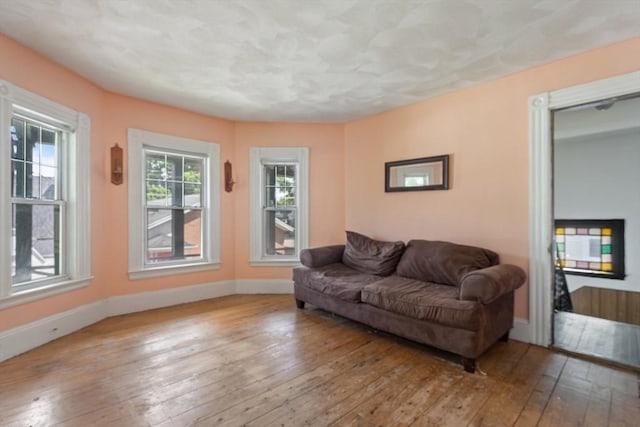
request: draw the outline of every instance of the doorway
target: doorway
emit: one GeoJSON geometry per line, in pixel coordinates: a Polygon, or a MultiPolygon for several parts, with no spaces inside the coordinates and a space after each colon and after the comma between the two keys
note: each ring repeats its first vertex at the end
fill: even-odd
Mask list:
{"type": "Polygon", "coordinates": [[[550,92],[540,93],[529,98],[529,160],[529,270],[528,274],[529,302],[528,324],[523,332],[530,343],[547,347],[552,345],[553,307],[553,279],[554,272],[553,253],[552,156],[552,111],[596,101],[640,92],[640,71],[626,74],[550,92]]]}
{"type": "Polygon", "coordinates": [[[640,169],[637,165],[640,158],[640,98],[637,94],[609,98],[552,111],[553,137],[552,146],[553,168],[553,262],[554,268],[553,305],[553,346],[565,351],[597,358],[640,369],[640,255],[640,195],[636,192],[640,181],[640,169]]]}

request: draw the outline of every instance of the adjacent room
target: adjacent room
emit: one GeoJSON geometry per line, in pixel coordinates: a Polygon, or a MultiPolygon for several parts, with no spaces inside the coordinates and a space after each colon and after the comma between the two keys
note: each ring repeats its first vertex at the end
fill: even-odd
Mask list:
{"type": "Polygon", "coordinates": [[[636,0],[507,1],[481,0],[134,0],[0,0],[0,345],[0,426],[370,425],[419,426],[516,425],[636,425],[640,415],[639,375],[638,182],[640,67],[640,3],[636,0]]]}

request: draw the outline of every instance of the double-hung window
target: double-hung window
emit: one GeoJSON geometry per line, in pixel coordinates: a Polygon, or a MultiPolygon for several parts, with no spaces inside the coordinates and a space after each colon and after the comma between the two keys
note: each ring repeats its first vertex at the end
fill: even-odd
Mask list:
{"type": "Polygon", "coordinates": [[[307,246],[308,234],[307,228],[308,218],[308,149],[304,147],[283,148],[279,147],[252,147],[250,153],[250,168],[251,203],[250,218],[251,223],[250,244],[250,263],[279,265],[286,264],[294,264],[298,262],[300,250],[307,246]]]}
{"type": "Polygon", "coordinates": [[[219,145],[212,143],[130,129],[129,133],[130,215],[130,276],[135,278],[192,271],[216,267],[219,263],[219,145]]]}
{"type": "Polygon", "coordinates": [[[45,296],[87,284],[90,277],[89,204],[89,120],[87,116],[0,80],[0,123],[2,154],[0,162],[0,272],[2,283],[0,287],[0,301],[6,305],[45,296]]]}

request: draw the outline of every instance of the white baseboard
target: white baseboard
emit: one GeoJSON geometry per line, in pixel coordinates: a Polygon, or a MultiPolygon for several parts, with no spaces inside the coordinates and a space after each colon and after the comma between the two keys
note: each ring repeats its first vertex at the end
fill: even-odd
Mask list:
{"type": "MultiPolygon", "coordinates": [[[[0,362],[83,328],[111,316],[142,311],[236,294],[293,294],[293,281],[285,279],[239,279],[166,289],[112,297],[44,318],[0,333],[0,362]]],[[[514,318],[514,327],[510,333],[510,339],[530,343],[530,332],[528,319],[514,318]]]]}
{"type": "Polygon", "coordinates": [[[105,300],[85,305],[32,322],[0,333],[0,362],[20,354],[58,338],[67,335],[101,320],[107,317],[105,300]]]}
{"type": "Polygon", "coordinates": [[[106,300],[107,316],[113,316],[143,311],[170,306],[225,296],[237,293],[235,289],[235,284],[233,280],[214,282],[197,285],[178,287],[155,291],[151,291],[133,294],[108,297],[106,300]]]}
{"type": "Polygon", "coordinates": [[[293,281],[286,279],[237,279],[235,282],[235,293],[240,294],[293,294],[293,281]]]}
{"type": "Polygon", "coordinates": [[[127,295],[114,296],[64,312],[53,315],[0,333],[0,362],[25,352],[58,338],[76,331],[108,317],[148,310],[236,294],[266,294],[270,293],[281,294],[293,293],[293,281],[285,279],[247,279],[245,280],[231,280],[145,292],[127,295]]]}
{"type": "Polygon", "coordinates": [[[531,337],[529,321],[525,319],[514,317],[514,327],[510,330],[509,338],[515,340],[527,343],[531,343],[531,337]]]}

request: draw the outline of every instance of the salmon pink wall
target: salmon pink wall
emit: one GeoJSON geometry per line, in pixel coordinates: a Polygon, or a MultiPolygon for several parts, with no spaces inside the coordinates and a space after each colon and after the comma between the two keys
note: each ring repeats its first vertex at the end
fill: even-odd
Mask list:
{"type": "Polygon", "coordinates": [[[291,267],[249,266],[249,147],[269,147],[302,146],[309,147],[309,244],[313,246],[344,242],[344,164],[343,125],[319,124],[261,123],[237,122],[236,127],[236,164],[234,164],[234,178],[237,182],[234,191],[236,195],[235,205],[236,223],[236,277],[244,279],[251,278],[291,278],[291,267]]]}
{"type": "MultiPolygon", "coordinates": [[[[528,98],[533,95],[630,72],[640,69],[640,38],[631,40],[538,67],[407,107],[345,124],[345,173],[346,227],[382,239],[439,239],[486,247],[499,252],[502,262],[513,263],[528,269],[528,178],[528,98]],[[450,189],[446,191],[384,193],[384,162],[443,154],[450,154],[450,189]]],[[[516,316],[528,319],[528,289],[524,286],[516,293],[516,316]]]]}
{"type": "MultiPolygon", "coordinates": [[[[344,125],[265,123],[236,123],[110,93],[31,50],[0,34],[0,77],[16,85],[91,116],[92,268],[94,279],[88,287],[22,305],[0,309],[0,331],[94,302],[105,297],[238,278],[290,278],[290,268],[252,267],[248,264],[249,220],[248,156],[250,146],[306,146],[310,148],[310,244],[314,246],[344,241],[344,226],[379,238],[407,240],[413,238],[443,239],[489,247],[501,253],[503,261],[528,267],[528,172],[527,99],[531,95],[640,69],[640,38],[539,67],[411,106],[344,125]],[[221,161],[232,160],[236,185],[232,193],[221,192],[222,265],[219,270],[132,281],[127,276],[127,184],[113,186],[108,179],[109,148],[117,142],[126,149],[126,132],[129,127],[220,143],[221,161]],[[451,191],[384,194],[383,162],[439,154],[451,154],[451,191]]],[[[527,289],[517,293],[516,315],[527,318],[527,289]]]]}
{"type": "Polygon", "coordinates": [[[93,279],[88,287],[21,305],[0,309],[0,331],[7,329],[99,300],[109,296],[234,279],[234,220],[232,195],[221,191],[221,220],[222,226],[221,253],[222,264],[219,270],[132,281],[128,280],[128,220],[127,175],[125,169],[125,184],[118,186],[111,185],[109,174],[109,148],[117,142],[124,148],[126,165],[127,128],[131,127],[183,137],[216,142],[221,146],[221,158],[233,159],[234,122],[215,118],[107,92],[88,81],[10,39],[0,35],[0,51],[6,60],[0,68],[0,78],[71,108],[88,114],[91,119],[91,177],[92,271],[93,279]]]}
{"type": "MultiPolygon", "coordinates": [[[[221,190],[221,268],[217,270],[133,280],[128,280],[128,177],[125,172],[124,184],[119,186],[107,185],[100,198],[101,207],[96,214],[96,222],[103,225],[108,224],[109,232],[99,241],[104,256],[93,263],[96,277],[104,278],[108,295],[117,295],[234,279],[233,193],[227,193],[221,190]]],[[[218,143],[221,150],[220,178],[223,183],[222,163],[226,159],[233,161],[234,150],[233,145],[234,125],[231,121],[214,118],[125,96],[108,93],[105,97],[105,105],[104,112],[105,122],[103,151],[108,152],[110,146],[117,142],[124,147],[126,165],[127,128],[135,128],[153,132],[218,143]]],[[[109,182],[108,163],[103,164],[101,180],[109,182]]]]}
{"type": "MultiPolygon", "coordinates": [[[[0,68],[0,77],[15,85],[73,109],[87,113],[91,118],[91,128],[92,156],[91,160],[92,176],[92,194],[100,194],[105,186],[98,171],[102,166],[104,154],[99,149],[102,139],[101,133],[103,129],[102,112],[104,93],[99,87],[50,61],[33,51],[0,34],[0,55],[3,59],[0,68]]],[[[99,285],[95,282],[89,286],[76,291],[21,305],[0,309],[0,331],[79,306],[91,303],[101,298],[103,293],[99,285]]],[[[94,260],[99,250],[96,240],[101,238],[102,231],[96,228],[94,222],[95,238],[92,247],[92,256],[94,260]]]]}

